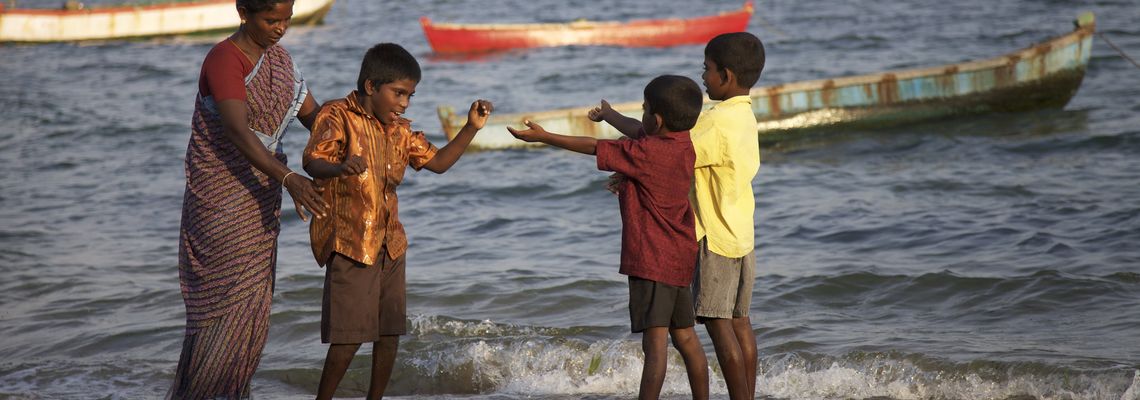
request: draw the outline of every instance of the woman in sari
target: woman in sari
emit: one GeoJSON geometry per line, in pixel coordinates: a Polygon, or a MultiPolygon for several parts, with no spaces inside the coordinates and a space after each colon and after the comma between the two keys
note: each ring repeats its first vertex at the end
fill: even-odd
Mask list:
{"type": "Polygon", "coordinates": [[[185,163],[186,183],[179,241],[179,277],[188,319],[180,360],[168,399],[232,399],[249,397],[250,380],[258,364],[267,337],[274,280],[283,185],[288,191],[303,221],[307,212],[320,218],[326,207],[309,179],[290,170],[280,142],[287,126],[296,118],[308,129],[319,108],[287,52],[277,44],[287,30],[292,13],[293,0],[236,0],[236,8],[243,22],[236,32],[212,48],[203,62],[185,163]]]}

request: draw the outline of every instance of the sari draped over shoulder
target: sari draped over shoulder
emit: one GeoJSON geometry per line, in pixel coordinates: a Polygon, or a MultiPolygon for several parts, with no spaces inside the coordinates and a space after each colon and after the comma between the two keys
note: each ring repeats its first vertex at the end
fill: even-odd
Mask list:
{"type": "MultiPolygon", "coordinates": [[[[173,385],[167,397],[173,399],[232,399],[249,397],[251,378],[259,362],[267,337],[274,281],[282,195],[281,183],[257,170],[227,137],[217,106],[211,97],[198,94],[192,119],[192,130],[185,158],[186,182],[179,240],[179,278],[187,316],[184,342],[173,385]]],[[[245,79],[248,125],[280,162],[287,162],[281,147],[281,139],[308,94],[307,86],[288,53],[280,45],[268,48],[245,79]]]]}

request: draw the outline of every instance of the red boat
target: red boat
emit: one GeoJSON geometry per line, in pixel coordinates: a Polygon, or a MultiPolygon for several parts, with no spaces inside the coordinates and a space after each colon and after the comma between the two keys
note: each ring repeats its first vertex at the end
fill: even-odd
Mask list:
{"type": "Polygon", "coordinates": [[[421,17],[420,21],[427,40],[436,53],[466,53],[525,48],[573,45],[605,45],[631,47],[661,47],[690,44],[702,44],[719,34],[744,31],[754,11],[752,0],[747,0],[740,9],[715,15],[683,19],[679,18],[640,20],[625,22],[604,22],[578,21],[566,23],[505,24],[469,24],[433,23],[428,17],[421,17]]]}

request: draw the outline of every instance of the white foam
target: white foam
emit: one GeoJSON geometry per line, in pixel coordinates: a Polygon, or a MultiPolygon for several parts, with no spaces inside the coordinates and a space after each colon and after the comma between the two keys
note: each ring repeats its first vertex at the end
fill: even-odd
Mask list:
{"type": "MultiPolygon", "coordinates": [[[[479,393],[528,396],[571,396],[591,394],[606,396],[626,397],[637,394],[643,362],[640,339],[637,335],[591,342],[556,334],[560,329],[527,327],[483,321],[462,321],[436,317],[418,317],[413,324],[415,335],[442,334],[454,338],[440,343],[429,337],[431,350],[418,352],[408,361],[430,380],[458,379],[448,383],[476,389],[479,393]],[[464,371],[459,378],[456,371],[464,371]]],[[[811,362],[791,353],[763,359],[757,385],[758,395],[789,399],[837,399],[883,397],[895,399],[960,398],[1003,398],[1026,395],[1040,399],[1139,400],[1140,374],[1131,383],[1108,371],[1084,373],[1077,372],[1031,371],[1013,364],[1004,366],[1010,370],[996,375],[990,367],[971,373],[972,366],[938,361],[916,365],[906,356],[888,354],[846,358],[818,356],[811,362]],[[952,371],[930,368],[948,368],[952,371]]],[[[682,360],[675,350],[671,349],[663,395],[688,395],[690,391],[682,360]]],[[[710,371],[710,393],[725,394],[726,389],[718,371],[710,371]]],[[[708,352],[710,366],[717,369],[715,354],[708,352]]]]}
{"type": "MultiPolygon", "coordinates": [[[[469,371],[473,386],[503,394],[538,395],[567,395],[600,394],[628,395],[638,391],[643,360],[640,338],[635,335],[625,338],[590,342],[558,335],[559,329],[500,324],[490,321],[465,321],[429,316],[412,317],[411,334],[417,336],[442,335],[454,338],[448,343],[433,343],[430,350],[417,352],[409,362],[423,373],[436,377],[451,376],[469,371]]],[[[675,349],[671,349],[663,394],[689,394],[690,390],[682,359],[675,349]]]]}
{"type": "Polygon", "coordinates": [[[454,337],[473,337],[477,338],[522,335],[551,334],[556,333],[556,329],[548,328],[534,327],[497,323],[490,320],[474,321],[457,320],[444,317],[427,315],[412,315],[410,319],[409,335],[420,336],[438,334],[454,337]]]}
{"type": "Polygon", "coordinates": [[[1120,400],[1140,400],[1140,370],[1135,370],[1132,382],[1127,390],[1125,391],[1120,400]]]}

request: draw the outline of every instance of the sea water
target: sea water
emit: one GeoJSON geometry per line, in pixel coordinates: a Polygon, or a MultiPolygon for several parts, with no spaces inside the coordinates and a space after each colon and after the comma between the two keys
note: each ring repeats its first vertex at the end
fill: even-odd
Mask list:
{"type": "MultiPolygon", "coordinates": [[[[1137,399],[1140,386],[1140,124],[1140,72],[1097,37],[1084,83],[1065,109],[953,119],[877,130],[846,130],[762,149],[763,164],[755,181],[758,272],[751,313],[761,357],[757,394],[776,399],[1137,399]]],[[[167,392],[179,355],[186,315],[178,287],[177,248],[185,150],[201,59],[224,34],[134,41],[0,46],[0,399],[154,399],[167,392]]],[[[615,198],[602,188],[606,177],[588,156],[551,149],[469,152],[445,175],[411,172],[400,189],[402,219],[409,233],[408,274],[409,334],[403,338],[388,394],[396,398],[469,399],[618,399],[636,396],[641,366],[640,336],[628,333],[626,278],[617,273],[621,229],[615,198]]],[[[445,142],[435,115],[437,104],[464,108],[478,97],[492,100],[503,113],[590,106],[599,100],[638,101],[644,84],[661,73],[700,78],[702,45],[665,48],[561,47],[467,57],[433,55],[417,23],[421,15],[443,22],[518,22],[686,17],[736,9],[742,1],[389,1],[340,0],[319,27],[293,27],[283,41],[321,101],[343,97],[353,89],[362,54],[383,40],[401,43],[419,58],[424,73],[407,116],[439,146],[445,142]]],[[[748,30],[765,40],[768,58],[760,86],[993,57],[1063,33],[1080,11],[1096,12],[1099,31],[1135,58],[1140,55],[1140,8],[1135,1],[759,1],[748,30]]],[[[318,341],[322,276],[309,251],[307,229],[286,197],[270,336],[252,388],[258,399],[302,399],[314,396],[326,347],[318,341]]],[[[341,385],[340,396],[361,398],[368,385],[369,346],[365,345],[341,385]]],[[[679,357],[672,352],[663,397],[679,399],[690,396],[679,357]]],[[[713,397],[728,398],[707,334],[697,327],[711,364],[713,397]]],[[[284,142],[295,170],[308,132],[296,124],[284,142]]]]}

